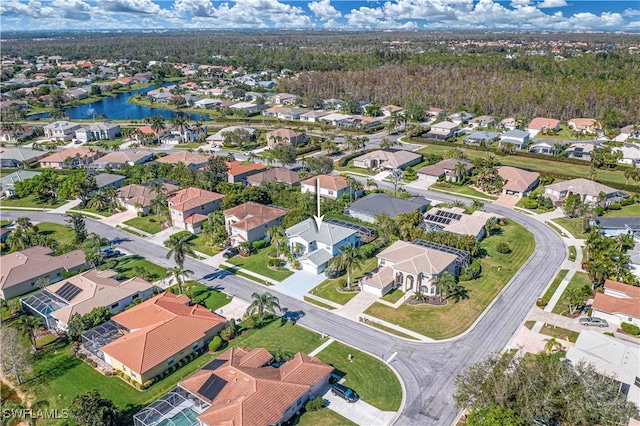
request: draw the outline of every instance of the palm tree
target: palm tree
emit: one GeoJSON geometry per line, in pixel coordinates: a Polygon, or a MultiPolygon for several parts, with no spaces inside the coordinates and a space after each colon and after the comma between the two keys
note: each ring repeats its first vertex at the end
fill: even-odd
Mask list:
{"type": "Polygon", "coordinates": [[[32,346],[34,352],[38,351],[37,350],[36,331],[42,327],[42,323],[38,318],[34,316],[29,315],[23,317],[20,321],[18,325],[22,332],[27,335],[32,346]]]}
{"type": "Polygon", "coordinates": [[[181,266],[177,266],[172,269],[172,273],[175,279],[177,286],[178,286],[179,294],[183,294],[182,288],[182,284],[188,276],[193,274],[193,271],[185,269],[181,266]]]}
{"type": "Polygon", "coordinates": [[[279,257],[279,252],[280,244],[284,242],[286,237],[284,228],[279,225],[278,226],[274,226],[268,229],[267,235],[272,243],[275,243],[276,249],[276,257],[279,257]]]}
{"type": "Polygon", "coordinates": [[[397,196],[397,191],[399,183],[401,182],[404,174],[402,170],[400,169],[395,169],[391,172],[390,177],[391,180],[394,185],[394,197],[397,196]]]}
{"type": "Polygon", "coordinates": [[[549,355],[553,353],[562,349],[562,344],[554,337],[552,337],[548,339],[545,339],[546,343],[545,342],[544,349],[545,353],[549,355]]]}
{"type": "Polygon", "coordinates": [[[165,122],[164,118],[160,115],[155,115],[150,118],[150,126],[152,130],[156,133],[158,133],[163,130],[165,129],[165,122]]]}
{"type": "Polygon", "coordinates": [[[490,217],[485,224],[485,231],[487,235],[487,236],[491,236],[493,233],[498,227],[498,219],[494,217],[490,217]]]}
{"type": "Polygon", "coordinates": [[[95,193],[93,197],[87,202],[87,207],[92,208],[98,211],[102,211],[107,210],[112,201],[108,197],[103,191],[98,191],[100,192],[95,193]]]}
{"type": "Polygon", "coordinates": [[[471,205],[474,210],[483,210],[485,204],[475,198],[472,202],[472,205],[471,205]]]}
{"type": "Polygon", "coordinates": [[[175,263],[181,268],[184,268],[185,256],[190,255],[195,257],[196,255],[193,249],[193,243],[190,241],[193,236],[192,234],[184,234],[181,238],[172,240],[171,238],[165,241],[164,245],[170,249],[166,256],[167,260],[173,255],[175,263]]]}
{"type": "Polygon", "coordinates": [[[401,142],[398,140],[393,140],[393,141],[388,138],[383,138],[380,143],[380,148],[382,149],[386,149],[391,148],[395,146],[400,146],[401,142]]]}
{"type": "Polygon", "coordinates": [[[265,314],[268,313],[275,316],[275,309],[281,310],[278,298],[274,296],[267,292],[263,293],[264,294],[254,293],[252,295],[252,303],[247,307],[246,314],[250,316],[257,315],[261,326],[264,322],[265,314]]]}
{"type": "Polygon", "coordinates": [[[368,178],[366,181],[366,186],[369,188],[373,187],[378,188],[378,186],[374,179],[372,178],[368,178]]]}
{"type": "Polygon", "coordinates": [[[453,172],[457,182],[461,178],[459,177],[464,177],[467,173],[467,171],[466,164],[460,161],[455,164],[453,172]]]}
{"type": "Polygon", "coordinates": [[[357,247],[352,244],[347,245],[349,246],[342,247],[340,248],[341,254],[336,257],[337,267],[341,269],[345,269],[347,273],[347,289],[350,290],[351,288],[351,273],[353,269],[361,264],[363,260],[361,250],[357,247]]]}
{"type": "Polygon", "coordinates": [[[171,120],[171,124],[179,131],[180,137],[183,142],[188,142],[186,137],[185,136],[185,130],[188,126],[188,119],[185,114],[179,113],[171,120]]]}

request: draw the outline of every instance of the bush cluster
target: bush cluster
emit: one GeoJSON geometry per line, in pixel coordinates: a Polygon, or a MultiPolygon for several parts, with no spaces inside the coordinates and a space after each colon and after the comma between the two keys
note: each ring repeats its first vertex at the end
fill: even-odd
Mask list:
{"type": "Polygon", "coordinates": [[[317,411],[325,407],[325,402],[323,398],[321,397],[317,397],[308,401],[305,406],[305,410],[308,412],[312,412],[317,411]]]}
{"type": "Polygon", "coordinates": [[[640,335],[640,327],[634,325],[630,323],[624,322],[622,322],[621,325],[622,330],[627,333],[634,336],[640,335]]]}

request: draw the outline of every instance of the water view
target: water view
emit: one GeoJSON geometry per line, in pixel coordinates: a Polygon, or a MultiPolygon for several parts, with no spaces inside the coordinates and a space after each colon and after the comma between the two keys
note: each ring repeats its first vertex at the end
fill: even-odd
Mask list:
{"type": "MultiPolygon", "coordinates": [[[[137,105],[128,103],[129,99],[139,93],[145,93],[155,88],[149,87],[141,89],[115,95],[89,104],[80,105],[63,110],[69,119],[90,119],[94,117],[104,116],[106,119],[117,120],[141,120],[146,117],[156,115],[160,115],[167,120],[174,118],[178,113],[175,111],[137,105]]],[[[192,120],[197,120],[210,121],[209,116],[201,114],[188,113],[192,120]]],[[[28,118],[49,118],[49,112],[37,114],[29,115],[28,118]]]]}

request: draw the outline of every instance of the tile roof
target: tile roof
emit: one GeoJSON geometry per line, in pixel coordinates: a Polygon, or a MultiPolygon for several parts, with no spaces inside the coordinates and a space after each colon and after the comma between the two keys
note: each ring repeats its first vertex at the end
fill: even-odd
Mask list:
{"type": "MultiPolygon", "coordinates": [[[[150,206],[151,202],[157,194],[150,184],[130,184],[118,189],[115,196],[124,203],[134,206],[138,204],[143,207],[147,207],[150,206]]],[[[165,193],[169,193],[180,189],[176,185],[165,183],[163,186],[165,193]]]]}
{"type": "Polygon", "coordinates": [[[265,170],[268,168],[263,164],[253,163],[249,164],[245,164],[239,161],[226,162],[228,169],[228,174],[232,176],[236,176],[241,175],[245,173],[253,171],[265,170]]]}
{"type": "Polygon", "coordinates": [[[313,188],[313,192],[315,193],[317,185],[317,180],[321,181],[320,182],[320,187],[323,189],[333,190],[338,191],[349,187],[345,178],[341,176],[317,175],[317,176],[307,179],[301,182],[302,184],[312,186],[313,188]]]}
{"type": "Polygon", "coordinates": [[[389,284],[393,283],[395,278],[393,269],[388,266],[382,266],[376,268],[372,271],[366,274],[362,279],[362,283],[372,286],[379,289],[383,289],[389,286],[389,284]]]}
{"type": "Polygon", "coordinates": [[[556,119],[541,117],[536,117],[531,121],[527,127],[527,129],[536,130],[542,130],[548,128],[555,129],[560,123],[560,121],[556,119]]]}
{"type": "Polygon", "coordinates": [[[539,177],[539,173],[527,171],[519,168],[508,166],[498,166],[498,173],[505,182],[503,188],[506,190],[510,190],[518,192],[525,192],[539,177]]]}
{"type": "Polygon", "coordinates": [[[333,371],[333,367],[323,363],[316,358],[299,353],[292,359],[278,368],[266,365],[272,361],[271,355],[264,349],[231,348],[209,364],[181,382],[179,386],[212,405],[198,418],[206,425],[212,426],[231,425],[266,425],[278,423],[285,415],[285,411],[290,407],[312,387],[324,379],[333,371]]]}
{"type": "Polygon", "coordinates": [[[299,177],[298,173],[285,167],[279,167],[277,168],[269,169],[251,176],[247,177],[247,182],[253,184],[258,184],[264,181],[268,181],[281,182],[290,185],[295,185],[300,183],[299,177]]]}
{"type": "Polygon", "coordinates": [[[393,219],[399,215],[397,214],[410,213],[417,210],[423,211],[429,206],[430,201],[422,197],[413,197],[407,200],[402,199],[383,193],[372,193],[357,200],[347,207],[350,215],[353,216],[353,213],[361,212],[374,216],[381,213],[387,213],[393,219]]]}
{"type": "Polygon", "coordinates": [[[282,128],[280,128],[267,133],[266,136],[268,139],[271,138],[276,138],[278,137],[290,139],[291,138],[295,138],[302,135],[301,134],[301,133],[288,129],[282,128]]]}
{"type": "Polygon", "coordinates": [[[218,193],[197,188],[191,187],[176,192],[168,196],[167,198],[170,208],[174,210],[183,211],[190,210],[199,206],[210,203],[214,201],[222,199],[224,196],[218,193]]]}
{"type": "Polygon", "coordinates": [[[255,202],[247,202],[224,211],[225,218],[234,217],[239,220],[230,226],[240,229],[249,230],[265,224],[285,215],[286,211],[278,208],[266,206],[255,202]]]}
{"type": "Polygon", "coordinates": [[[371,160],[376,159],[380,162],[380,166],[388,168],[401,168],[407,164],[418,159],[422,159],[422,155],[414,152],[399,150],[379,150],[370,152],[358,157],[354,158],[353,161],[363,161],[367,159],[371,160]]]}
{"type": "Polygon", "coordinates": [[[464,164],[467,172],[473,169],[474,165],[470,161],[463,159],[459,159],[449,158],[451,159],[446,159],[439,162],[422,168],[417,171],[418,174],[423,174],[429,176],[442,177],[446,175],[454,176],[453,172],[455,169],[457,164],[460,163],[464,164]]]}
{"type": "Polygon", "coordinates": [[[600,123],[596,120],[592,118],[573,118],[567,122],[574,125],[577,130],[590,129],[601,129],[600,123]]]}
{"type": "Polygon", "coordinates": [[[0,153],[0,159],[13,159],[18,160],[22,162],[29,162],[32,160],[37,159],[46,155],[47,153],[44,151],[36,150],[29,148],[16,147],[18,148],[14,148],[8,149],[0,153]]]}
{"type": "Polygon", "coordinates": [[[377,257],[393,262],[393,268],[416,274],[425,273],[432,275],[439,274],[446,270],[448,266],[455,262],[457,258],[455,254],[445,253],[434,249],[416,245],[403,241],[397,241],[377,255],[377,257]]]}
{"type": "Polygon", "coordinates": [[[429,211],[428,213],[435,214],[435,212],[440,211],[461,215],[459,219],[450,218],[449,224],[441,224],[436,222],[432,222],[425,219],[425,222],[434,224],[437,226],[441,226],[443,231],[451,232],[460,235],[470,235],[476,237],[482,232],[487,221],[491,218],[500,218],[500,215],[477,210],[470,215],[464,213],[464,209],[456,207],[448,208],[438,207],[429,211]]]}
{"type": "Polygon", "coordinates": [[[564,191],[570,191],[577,194],[584,195],[588,195],[596,197],[602,192],[606,194],[611,194],[621,192],[616,189],[607,186],[594,181],[582,178],[578,178],[549,185],[546,186],[546,189],[563,192],[564,191]]]}
{"type": "Polygon", "coordinates": [[[190,299],[185,295],[175,295],[171,293],[164,292],[136,306],[113,317],[113,320],[131,331],[127,334],[101,348],[102,351],[137,373],[142,374],[200,339],[208,332],[227,322],[224,318],[199,305],[188,306],[190,299]]]}
{"type": "Polygon", "coordinates": [[[193,165],[197,165],[206,164],[210,156],[201,155],[196,153],[186,152],[177,152],[157,159],[156,161],[160,163],[167,164],[176,164],[181,163],[187,166],[193,165]]]}
{"type": "Polygon", "coordinates": [[[147,150],[142,150],[140,151],[127,151],[115,152],[109,153],[104,156],[97,159],[96,162],[105,163],[116,163],[123,164],[129,162],[134,163],[152,155],[153,153],[147,150]]]}
{"type": "Polygon", "coordinates": [[[65,162],[67,158],[82,157],[93,158],[101,154],[97,151],[92,151],[88,149],[84,148],[68,148],[58,152],[56,152],[48,156],[41,159],[40,160],[41,163],[57,163],[61,163],[65,162]]]}

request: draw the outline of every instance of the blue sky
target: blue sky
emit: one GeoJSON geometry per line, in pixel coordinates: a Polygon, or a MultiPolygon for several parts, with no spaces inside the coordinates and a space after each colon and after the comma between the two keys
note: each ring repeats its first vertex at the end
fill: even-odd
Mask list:
{"type": "Polygon", "coordinates": [[[314,0],[310,1],[268,0],[5,0],[0,1],[0,24],[3,30],[90,29],[125,29],[188,28],[235,29],[343,29],[490,30],[619,31],[640,32],[640,0],[629,1],[513,0],[388,0],[378,1],[314,0]]]}

